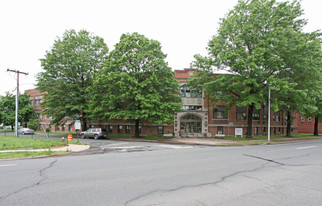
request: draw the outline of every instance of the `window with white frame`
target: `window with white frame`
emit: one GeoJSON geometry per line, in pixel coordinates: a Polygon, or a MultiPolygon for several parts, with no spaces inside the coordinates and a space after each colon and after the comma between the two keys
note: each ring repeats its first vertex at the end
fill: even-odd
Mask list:
{"type": "Polygon", "coordinates": [[[157,133],[160,134],[164,134],[164,127],[162,126],[158,126],[157,129],[157,133]]]}
{"type": "Polygon", "coordinates": [[[278,112],[274,112],[273,115],[273,121],[276,122],[280,122],[280,111],[276,111],[278,112]]]}
{"type": "Polygon", "coordinates": [[[247,110],[246,106],[238,107],[237,105],[236,110],[236,119],[239,120],[246,120],[247,118],[247,110]]]}
{"type": "Polygon", "coordinates": [[[228,116],[225,110],[226,110],[226,107],[224,106],[217,106],[217,107],[213,109],[213,119],[228,119],[228,116]]]}
{"type": "Polygon", "coordinates": [[[182,85],[180,88],[180,95],[181,97],[194,98],[201,98],[202,96],[202,94],[201,89],[192,89],[188,86],[186,85],[182,85]]]}
{"type": "Polygon", "coordinates": [[[260,110],[259,110],[255,108],[253,111],[253,120],[260,120],[260,110]]]}
{"type": "Polygon", "coordinates": [[[301,123],[304,123],[305,121],[305,117],[303,116],[301,116],[301,123]]]}

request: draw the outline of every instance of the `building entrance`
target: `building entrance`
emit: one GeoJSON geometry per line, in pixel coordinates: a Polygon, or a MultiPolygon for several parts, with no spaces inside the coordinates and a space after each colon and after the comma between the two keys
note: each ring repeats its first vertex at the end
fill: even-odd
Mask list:
{"type": "Polygon", "coordinates": [[[195,115],[187,114],[189,115],[185,115],[180,118],[180,129],[181,133],[201,133],[202,129],[202,119],[199,117],[195,115]]]}

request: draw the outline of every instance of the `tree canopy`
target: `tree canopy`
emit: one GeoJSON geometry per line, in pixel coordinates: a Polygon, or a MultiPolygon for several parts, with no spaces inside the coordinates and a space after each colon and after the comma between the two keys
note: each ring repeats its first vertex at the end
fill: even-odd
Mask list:
{"type": "Polygon", "coordinates": [[[74,119],[80,119],[82,124],[82,129],[86,130],[87,126],[88,116],[86,112],[88,109],[88,103],[91,98],[87,92],[87,88],[92,85],[93,81],[94,72],[103,68],[103,63],[107,58],[108,52],[108,48],[104,41],[101,37],[95,36],[84,29],[78,32],[74,30],[68,30],[63,34],[62,38],[58,38],[54,43],[50,51],[46,52],[45,58],[41,59],[41,65],[44,71],[37,74],[37,87],[41,92],[46,92],[42,106],[44,109],[43,113],[53,117],[53,123],[62,123],[66,117],[74,119]]]}
{"type": "Polygon", "coordinates": [[[110,52],[105,69],[96,73],[93,85],[89,90],[93,98],[90,104],[90,109],[92,116],[101,120],[108,120],[123,119],[135,122],[135,135],[139,137],[139,127],[140,121],[145,120],[158,124],[169,123],[173,121],[173,114],[180,110],[181,106],[178,94],[178,88],[179,84],[174,78],[174,73],[165,61],[166,56],[161,50],[161,44],[155,40],[151,40],[140,34],[136,33],[130,34],[123,34],[120,39],[119,43],[115,44],[115,49],[110,52]]]}
{"type": "Polygon", "coordinates": [[[295,74],[299,75],[299,72],[306,75],[306,79],[315,74],[308,71],[314,70],[314,66],[308,66],[309,61],[307,60],[317,58],[309,53],[311,43],[319,41],[319,34],[315,32],[311,34],[306,34],[301,30],[306,23],[306,21],[300,17],[303,13],[299,1],[287,2],[277,2],[274,0],[241,0],[221,21],[217,34],[209,41],[208,48],[208,56],[195,55],[195,64],[200,70],[195,73],[198,78],[192,80],[193,85],[201,85],[209,98],[209,101],[217,101],[217,104],[224,102],[229,105],[248,106],[248,119],[247,137],[252,137],[252,113],[255,108],[259,109],[267,100],[268,86],[272,92],[272,106],[275,111],[283,108],[283,106],[289,108],[290,97],[294,98],[301,99],[297,103],[303,102],[300,95],[305,95],[307,90],[304,85],[300,85],[295,78],[295,74]],[[221,75],[215,75],[217,70],[227,70],[229,74],[221,75]],[[281,96],[288,97],[283,99],[281,96]]]}
{"type": "MultiPolygon", "coordinates": [[[[0,97],[0,124],[3,123],[4,125],[11,126],[11,127],[13,131],[13,127],[15,124],[15,95],[9,94],[11,93],[6,93],[6,95],[0,97]]],[[[37,118],[36,117],[36,115],[31,104],[29,97],[29,95],[25,94],[20,94],[19,96],[18,109],[19,107],[18,118],[18,122],[22,123],[26,123],[31,119],[37,118]]]]}

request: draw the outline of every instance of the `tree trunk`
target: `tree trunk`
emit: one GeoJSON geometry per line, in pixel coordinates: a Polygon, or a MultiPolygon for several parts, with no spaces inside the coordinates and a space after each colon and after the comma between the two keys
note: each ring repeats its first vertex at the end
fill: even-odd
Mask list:
{"type": "Polygon", "coordinates": [[[138,119],[136,120],[135,121],[135,137],[139,137],[140,135],[139,128],[139,124],[140,120],[138,119]]]}
{"type": "Polygon", "coordinates": [[[82,113],[81,121],[82,123],[82,131],[86,131],[88,127],[87,126],[87,122],[86,113],[82,113]]]}
{"type": "Polygon", "coordinates": [[[252,103],[252,104],[248,106],[248,119],[247,117],[248,122],[247,131],[246,138],[252,138],[252,125],[253,117],[254,103],[252,103]]]}
{"type": "Polygon", "coordinates": [[[292,122],[291,111],[287,111],[287,128],[286,135],[287,137],[291,137],[291,128],[292,122]]]}
{"type": "Polygon", "coordinates": [[[318,125],[319,121],[318,117],[315,117],[314,130],[313,136],[314,134],[314,136],[318,136],[319,134],[318,129],[318,125]]]}

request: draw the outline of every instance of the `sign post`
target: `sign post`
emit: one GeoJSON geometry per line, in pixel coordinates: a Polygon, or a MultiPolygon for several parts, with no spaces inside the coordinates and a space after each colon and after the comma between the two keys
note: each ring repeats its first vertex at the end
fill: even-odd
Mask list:
{"type": "Polygon", "coordinates": [[[240,135],[242,138],[243,130],[242,128],[241,128],[235,128],[235,138],[240,135]]]}

